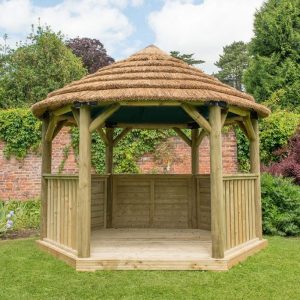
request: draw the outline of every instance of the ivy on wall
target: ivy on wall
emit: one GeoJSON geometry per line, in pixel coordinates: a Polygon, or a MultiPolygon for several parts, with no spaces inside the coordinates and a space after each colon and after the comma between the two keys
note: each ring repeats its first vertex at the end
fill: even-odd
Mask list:
{"type": "MultiPolygon", "coordinates": [[[[7,158],[14,156],[20,159],[24,158],[30,151],[38,149],[41,141],[41,122],[35,118],[29,109],[21,108],[14,109],[0,110],[0,140],[5,142],[4,153],[7,158]]],[[[138,173],[137,161],[144,153],[153,151],[162,139],[176,134],[171,130],[136,130],[130,132],[119,142],[114,151],[115,173],[138,173]]],[[[105,167],[105,145],[97,132],[92,134],[92,163],[95,168],[97,173],[104,173],[105,167]]],[[[77,128],[72,128],[71,131],[72,146],[77,154],[78,153],[79,133],[77,128]]],[[[69,154],[69,145],[63,149],[64,153],[64,157],[59,167],[59,172],[62,172],[66,160],[69,154]]],[[[121,129],[115,129],[115,138],[121,131],[121,129]]]]}
{"type": "MultiPolygon", "coordinates": [[[[175,134],[170,130],[161,131],[159,130],[142,130],[134,129],[123,138],[114,149],[114,173],[137,173],[138,171],[137,161],[144,153],[153,152],[162,139],[175,134]]],[[[96,172],[100,174],[105,172],[105,146],[98,133],[94,132],[92,135],[92,145],[91,150],[92,160],[92,164],[95,168],[96,172]]],[[[72,145],[75,150],[75,153],[78,154],[79,136],[79,132],[77,128],[71,129],[72,145]]],[[[116,129],[113,136],[116,137],[121,131],[121,129],[116,129]]]]}
{"type": "Polygon", "coordinates": [[[30,110],[21,108],[16,109],[0,110],[0,140],[5,141],[4,153],[7,158],[14,156],[20,159],[24,158],[27,154],[29,150],[36,150],[40,144],[41,136],[41,122],[34,117],[30,110]]]}

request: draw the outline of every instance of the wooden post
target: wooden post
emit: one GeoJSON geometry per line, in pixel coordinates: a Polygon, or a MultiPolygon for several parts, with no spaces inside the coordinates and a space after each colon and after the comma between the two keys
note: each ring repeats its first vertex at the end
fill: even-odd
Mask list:
{"type": "Polygon", "coordinates": [[[223,187],[222,164],[222,147],[221,124],[221,110],[219,106],[214,105],[210,107],[209,115],[209,119],[211,127],[210,138],[210,165],[211,199],[211,225],[212,247],[212,258],[224,258],[225,228],[225,209],[223,195],[223,187]]]}
{"type": "Polygon", "coordinates": [[[52,145],[52,141],[46,141],[46,140],[45,136],[48,129],[49,123],[49,119],[48,117],[43,120],[42,125],[42,160],[41,173],[42,177],[41,182],[41,212],[40,237],[41,241],[42,239],[47,237],[47,205],[48,207],[47,200],[48,183],[47,181],[43,176],[44,173],[50,174],[51,172],[51,167],[52,145]]]}
{"type": "Polygon", "coordinates": [[[250,142],[250,163],[251,173],[254,173],[258,175],[257,179],[255,182],[255,212],[256,210],[255,216],[256,222],[255,220],[256,236],[260,239],[262,239],[262,223],[261,200],[261,196],[260,173],[260,167],[259,144],[259,133],[258,120],[256,119],[251,119],[251,121],[253,129],[255,135],[255,139],[251,139],[250,142]]]}
{"type": "Polygon", "coordinates": [[[197,140],[199,133],[199,129],[197,128],[193,129],[192,128],[192,132],[191,136],[192,138],[191,157],[191,161],[192,175],[197,175],[199,172],[199,145],[197,145],[197,140]]]}
{"type": "Polygon", "coordinates": [[[84,105],[80,107],[79,138],[80,138],[79,145],[79,181],[77,209],[77,243],[78,257],[86,258],[90,256],[90,246],[91,224],[91,135],[89,130],[90,120],[90,111],[88,106],[84,105]]]}
{"type": "Polygon", "coordinates": [[[106,134],[108,142],[108,143],[106,146],[106,173],[108,174],[112,174],[113,172],[113,136],[114,128],[106,128],[106,134]]]}
{"type": "Polygon", "coordinates": [[[110,174],[110,175],[107,182],[107,201],[106,205],[107,209],[106,216],[106,227],[111,229],[112,225],[112,204],[113,198],[112,187],[113,181],[112,177],[113,169],[113,136],[114,128],[106,128],[106,134],[108,142],[106,146],[106,164],[105,166],[106,174],[110,174]]]}

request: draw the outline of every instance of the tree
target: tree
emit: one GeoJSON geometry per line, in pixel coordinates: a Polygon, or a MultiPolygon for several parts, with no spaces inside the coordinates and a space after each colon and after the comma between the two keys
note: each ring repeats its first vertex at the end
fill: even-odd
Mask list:
{"type": "Polygon", "coordinates": [[[103,45],[100,41],[96,39],[84,38],[75,38],[67,41],[66,44],[72,51],[74,54],[82,59],[84,65],[87,69],[89,74],[96,72],[100,68],[109,65],[114,62],[113,58],[107,55],[107,52],[103,45]]]}
{"type": "Polygon", "coordinates": [[[172,51],[170,52],[171,56],[172,56],[178,59],[182,60],[188,64],[191,65],[195,65],[204,63],[206,61],[200,60],[198,60],[193,58],[194,54],[182,54],[178,51],[172,51]]]}
{"type": "Polygon", "coordinates": [[[215,64],[218,68],[222,69],[218,73],[214,74],[218,79],[225,83],[230,85],[239,90],[242,90],[242,78],[244,72],[248,66],[249,60],[248,48],[247,44],[242,41],[238,41],[224,47],[223,48],[223,53],[215,64]]]}
{"type": "Polygon", "coordinates": [[[82,64],[81,60],[74,55],[71,50],[67,48],[63,42],[63,36],[59,33],[55,33],[48,27],[38,27],[28,38],[28,42],[19,44],[16,50],[9,51],[3,58],[4,62],[0,63],[0,108],[5,108],[15,106],[28,106],[46,97],[48,93],[82,77],[87,72],[82,64]]]}
{"type": "Polygon", "coordinates": [[[247,91],[253,94],[258,102],[266,102],[273,108],[295,110],[300,111],[300,0],[268,0],[255,15],[254,28],[255,35],[250,44],[249,52],[252,57],[249,64],[249,68],[245,71],[244,81],[247,91]]]}

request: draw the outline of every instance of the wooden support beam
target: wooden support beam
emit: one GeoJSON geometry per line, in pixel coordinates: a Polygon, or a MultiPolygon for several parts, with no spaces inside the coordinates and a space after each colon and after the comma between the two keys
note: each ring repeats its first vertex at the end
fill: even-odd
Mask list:
{"type": "Polygon", "coordinates": [[[208,137],[208,135],[207,131],[206,131],[202,129],[199,134],[196,140],[196,145],[198,148],[201,144],[203,140],[207,135],[208,137]]]}
{"type": "Polygon", "coordinates": [[[209,109],[209,118],[210,124],[212,129],[210,135],[210,179],[211,201],[211,225],[212,247],[212,258],[224,258],[225,242],[225,208],[223,196],[223,187],[222,164],[222,147],[221,124],[221,110],[219,106],[211,106],[209,109]]]}
{"type": "Polygon", "coordinates": [[[240,121],[236,121],[236,125],[237,123],[238,125],[248,139],[250,140],[250,136],[249,138],[248,133],[245,127],[244,122],[240,121]]]}
{"type": "Polygon", "coordinates": [[[40,235],[40,239],[42,240],[47,237],[47,225],[48,219],[47,212],[48,202],[47,198],[48,194],[48,180],[43,177],[43,174],[51,174],[51,168],[52,146],[52,141],[47,141],[45,138],[48,127],[50,122],[49,123],[49,118],[45,118],[42,122],[42,161],[41,172],[42,176],[41,181],[41,214],[40,235]]]}
{"type": "Polygon", "coordinates": [[[241,122],[243,121],[243,117],[239,116],[234,117],[226,118],[224,125],[224,126],[229,125],[237,124],[236,123],[237,121],[241,121],[241,122]]]}
{"type": "Polygon", "coordinates": [[[192,131],[191,136],[192,137],[191,144],[191,163],[192,175],[196,175],[199,174],[199,147],[197,144],[197,139],[199,134],[199,130],[198,128],[190,130],[192,131]]]}
{"type": "Polygon", "coordinates": [[[79,122],[80,118],[78,110],[76,108],[72,107],[71,110],[72,108],[72,113],[75,121],[76,121],[77,126],[79,127],[79,122]]]}
{"type": "Polygon", "coordinates": [[[80,116],[79,139],[79,184],[78,189],[77,212],[77,245],[78,257],[83,258],[90,257],[90,246],[91,224],[91,135],[89,130],[90,120],[90,111],[89,107],[84,105],[80,107],[80,116]]]}
{"type": "Polygon", "coordinates": [[[179,106],[182,104],[178,101],[167,101],[151,100],[139,101],[135,100],[133,101],[123,101],[119,104],[121,104],[121,106],[179,106]]]}
{"type": "Polygon", "coordinates": [[[52,140],[54,139],[61,130],[66,124],[68,122],[67,120],[63,120],[63,121],[58,122],[56,127],[54,131],[52,136],[52,140]]]}
{"type": "Polygon", "coordinates": [[[50,141],[52,141],[52,137],[57,124],[57,117],[55,116],[51,116],[50,119],[50,121],[48,125],[46,134],[45,135],[45,140],[49,142],[50,141]]]}
{"type": "Polygon", "coordinates": [[[71,111],[71,105],[67,105],[67,106],[62,107],[54,111],[53,110],[53,115],[56,116],[60,116],[71,111]]]}
{"type": "Polygon", "coordinates": [[[185,143],[191,147],[192,145],[192,143],[191,139],[187,136],[186,135],[180,128],[174,127],[173,128],[173,129],[177,134],[185,143]]]}
{"type": "Polygon", "coordinates": [[[89,129],[90,132],[92,132],[99,127],[101,127],[108,118],[115,112],[119,109],[120,105],[121,104],[116,103],[114,104],[113,104],[107,108],[97,117],[91,122],[89,129]]]}
{"type": "Polygon", "coordinates": [[[244,117],[243,123],[247,132],[247,137],[248,135],[249,140],[254,140],[256,137],[256,135],[254,131],[250,117],[251,116],[246,116],[248,117],[244,117]]]}
{"type": "Polygon", "coordinates": [[[126,128],[124,128],[121,132],[113,141],[113,146],[116,146],[121,139],[126,136],[126,134],[130,132],[133,129],[128,127],[126,128]]]}
{"type": "Polygon", "coordinates": [[[113,126],[115,128],[127,128],[129,127],[133,129],[172,129],[173,127],[185,129],[191,128],[192,127],[187,124],[160,124],[146,123],[142,124],[128,123],[118,123],[113,126]]]}
{"type": "Polygon", "coordinates": [[[225,111],[224,109],[221,113],[221,126],[223,127],[225,123],[228,113],[228,112],[227,108],[225,111]]]}
{"type": "Polygon", "coordinates": [[[261,192],[260,171],[260,167],[259,144],[259,133],[258,120],[256,119],[252,119],[251,121],[255,135],[255,139],[251,139],[250,142],[250,172],[258,175],[258,177],[255,183],[255,212],[256,210],[255,217],[255,223],[256,237],[260,239],[262,239],[262,220],[261,197],[261,192]]]}
{"type": "Polygon", "coordinates": [[[107,140],[107,136],[103,129],[104,128],[99,127],[96,129],[99,134],[105,145],[108,145],[109,143],[108,138],[107,140]]]}
{"type": "Polygon", "coordinates": [[[204,129],[209,132],[211,132],[211,126],[207,120],[200,114],[194,106],[184,103],[182,103],[181,106],[190,117],[200,126],[204,129]]]}
{"type": "Polygon", "coordinates": [[[250,113],[250,112],[239,107],[235,106],[229,106],[229,112],[231,112],[237,115],[244,117],[248,116],[250,113]]]}
{"type": "Polygon", "coordinates": [[[106,174],[112,174],[113,172],[113,136],[114,128],[106,128],[106,134],[108,142],[107,146],[106,147],[106,163],[105,167],[106,171],[106,174]]]}

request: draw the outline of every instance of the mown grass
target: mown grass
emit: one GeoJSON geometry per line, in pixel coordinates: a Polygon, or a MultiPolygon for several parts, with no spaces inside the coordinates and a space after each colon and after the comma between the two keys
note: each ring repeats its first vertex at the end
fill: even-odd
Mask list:
{"type": "Polygon", "coordinates": [[[175,271],[100,271],[93,273],[78,273],[64,263],[39,250],[34,239],[25,240],[5,241],[0,242],[0,299],[300,299],[300,238],[293,238],[271,237],[269,241],[269,247],[227,272],[175,271]]]}

